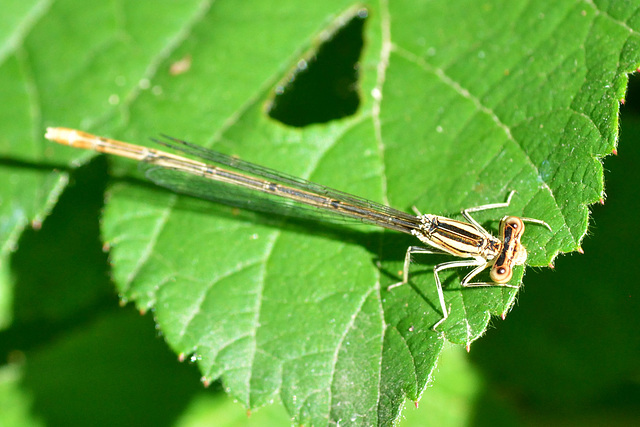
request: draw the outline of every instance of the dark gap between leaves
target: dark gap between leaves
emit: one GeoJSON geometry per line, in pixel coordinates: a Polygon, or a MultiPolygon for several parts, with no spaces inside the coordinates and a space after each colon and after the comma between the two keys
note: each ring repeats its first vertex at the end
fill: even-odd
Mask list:
{"type": "Polygon", "coordinates": [[[102,155],[73,172],[71,185],[63,192],[56,205],[39,230],[28,228],[24,231],[18,243],[20,249],[10,256],[10,265],[11,274],[16,284],[14,292],[13,326],[0,334],[0,354],[6,362],[13,351],[26,351],[36,347],[75,326],[82,324],[83,320],[95,315],[96,311],[117,307],[117,299],[108,276],[107,254],[103,252],[100,241],[99,216],[103,206],[103,196],[107,181],[106,160],[102,155]]]}

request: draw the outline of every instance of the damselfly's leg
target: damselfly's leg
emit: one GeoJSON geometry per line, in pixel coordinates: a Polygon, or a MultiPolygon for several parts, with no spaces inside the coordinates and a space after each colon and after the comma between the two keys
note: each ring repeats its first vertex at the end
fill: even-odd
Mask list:
{"type": "MultiPolygon", "coordinates": [[[[407,283],[409,279],[409,271],[411,260],[411,254],[446,254],[446,252],[435,248],[431,249],[417,246],[410,246],[406,251],[403,269],[403,280],[390,286],[386,289],[391,290],[407,283]]],[[[444,318],[437,322],[433,329],[441,323],[445,319],[448,317],[448,313],[444,299],[441,283],[438,274],[439,269],[448,268],[447,265],[466,261],[453,261],[447,263],[436,265],[434,268],[434,274],[440,303],[443,313],[444,318]]]]}
{"type": "Polygon", "coordinates": [[[387,290],[389,291],[397,287],[407,284],[409,279],[409,271],[411,260],[411,254],[446,254],[446,252],[439,250],[435,249],[431,249],[417,246],[410,246],[407,250],[405,256],[403,268],[403,277],[402,281],[396,283],[388,286],[387,290]]]}
{"type": "Polygon", "coordinates": [[[465,276],[461,283],[461,286],[466,287],[482,287],[497,286],[515,288],[520,287],[516,285],[511,285],[507,283],[487,282],[470,282],[473,278],[489,266],[487,261],[484,265],[480,265],[465,276]]]}
{"type": "MultiPolygon", "coordinates": [[[[489,234],[470,214],[472,212],[478,212],[490,209],[503,208],[509,207],[511,202],[512,198],[517,191],[516,190],[512,190],[509,195],[506,202],[502,203],[496,203],[478,206],[462,210],[462,215],[472,224],[479,230],[484,233],[489,234]]],[[[544,226],[551,231],[553,231],[550,225],[543,221],[538,219],[530,218],[520,217],[521,221],[533,223],[544,226]]]]}
{"type": "MultiPolygon", "coordinates": [[[[440,305],[442,310],[443,316],[432,328],[434,330],[448,318],[449,312],[446,305],[442,285],[438,273],[443,270],[453,268],[467,267],[471,266],[476,267],[472,272],[467,275],[463,281],[468,281],[485,269],[488,265],[487,259],[479,258],[472,259],[452,261],[439,264],[434,267],[434,276],[440,305]]],[[[446,254],[446,252],[440,250],[415,246],[410,246],[406,251],[403,269],[403,281],[390,285],[386,290],[391,290],[407,283],[409,279],[409,271],[411,260],[411,255],[416,254],[446,254]]]]}
{"type": "Polygon", "coordinates": [[[513,196],[516,192],[516,190],[510,191],[510,193],[506,202],[483,205],[462,210],[462,215],[472,224],[479,230],[485,233],[485,234],[489,234],[469,213],[478,212],[486,210],[509,207],[511,200],[513,196]]]}
{"type": "Polygon", "coordinates": [[[506,283],[488,282],[475,282],[471,283],[462,283],[461,285],[465,287],[502,287],[515,288],[519,288],[519,286],[506,283]]]}
{"type": "Polygon", "coordinates": [[[482,258],[473,258],[475,259],[452,261],[440,264],[434,267],[434,275],[436,283],[438,295],[443,314],[443,318],[438,321],[432,328],[434,330],[448,318],[449,312],[446,306],[443,290],[439,276],[439,272],[446,269],[463,267],[476,266],[476,267],[467,277],[471,274],[475,275],[482,271],[488,266],[488,262],[482,258]]]}

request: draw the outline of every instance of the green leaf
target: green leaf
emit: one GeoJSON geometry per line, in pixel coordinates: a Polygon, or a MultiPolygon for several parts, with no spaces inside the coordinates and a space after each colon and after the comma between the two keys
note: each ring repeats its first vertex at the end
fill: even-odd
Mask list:
{"type": "MultiPolygon", "coordinates": [[[[0,140],[3,163],[0,214],[1,257],[7,257],[27,223],[46,214],[66,178],[51,171],[51,166],[85,161],[91,155],[53,146],[41,138],[45,126],[69,126],[137,143],[162,132],[408,211],[414,206],[425,212],[455,216],[462,208],[504,201],[510,190],[519,191],[508,209],[479,213],[480,222],[496,233],[497,219],[508,213],[541,219],[552,225],[553,233],[532,224],[523,239],[529,253],[528,265],[548,265],[558,253],[576,250],[586,231],[589,205],[603,197],[602,157],[612,152],[616,144],[618,103],[623,98],[628,74],[638,66],[638,18],[633,7],[599,2],[399,2],[369,4],[358,82],[361,103],[356,115],[304,128],[286,127],[267,116],[264,106],[297,65],[359,11],[350,2],[334,1],[302,5],[296,2],[155,2],[152,10],[142,2],[91,3],[68,0],[27,6],[8,5],[10,29],[1,34],[0,78],[4,122],[0,140]],[[183,74],[171,73],[171,64],[184,60],[191,65],[183,74]]],[[[364,227],[320,225],[271,218],[176,195],[141,183],[131,162],[114,161],[114,175],[134,178],[116,181],[109,190],[103,218],[103,237],[110,247],[114,280],[123,299],[152,312],[168,344],[179,354],[196,360],[206,382],[220,378],[227,392],[251,409],[279,398],[297,423],[320,425],[332,422],[387,425],[397,419],[404,399],[418,400],[430,379],[445,339],[468,345],[484,333],[491,315],[508,313],[517,291],[509,288],[459,289],[460,271],[441,274],[451,314],[439,333],[430,328],[442,317],[431,268],[445,258],[423,256],[412,265],[410,285],[387,292],[387,286],[398,281],[406,246],[418,243],[408,237],[364,227]]],[[[5,280],[2,295],[11,295],[9,280],[5,280]]],[[[513,283],[520,282],[524,269],[519,269],[513,283]]]]}

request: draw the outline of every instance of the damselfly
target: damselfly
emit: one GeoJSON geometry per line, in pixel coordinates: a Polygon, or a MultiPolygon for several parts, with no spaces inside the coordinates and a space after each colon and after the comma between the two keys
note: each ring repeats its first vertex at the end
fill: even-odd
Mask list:
{"type": "MultiPolygon", "coordinates": [[[[442,270],[461,267],[475,267],[461,280],[462,287],[485,286],[518,287],[509,284],[514,266],[523,265],[527,258],[527,251],[521,243],[525,221],[551,228],[545,221],[506,215],[500,222],[500,238],[491,235],[471,216],[472,212],[508,207],[515,192],[510,193],[506,202],[485,205],[463,210],[462,215],[468,222],[459,221],[442,216],[417,213],[413,215],[371,201],[288,175],[170,137],[157,142],[172,149],[203,161],[137,145],[118,141],[67,128],[48,128],[45,137],[61,144],[125,157],[141,162],[148,178],[160,185],[181,193],[221,201],[231,201],[260,194],[278,197],[293,204],[289,207],[303,207],[319,209],[330,215],[353,219],[413,235],[429,247],[410,246],[406,252],[403,269],[403,280],[389,287],[390,289],[408,282],[411,254],[446,254],[467,259],[440,263],[433,268],[443,318],[432,327],[436,328],[449,316],[439,275],[442,270]],[[224,197],[207,187],[206,182],[226,184],[231,189],[241,189],[245,192],[239,197],[224,197]],[[489,267],[491,282],[471,282],[475,277],[489,267]]],[[[228,188],[226,193],[233,194],[228,188]]]]}

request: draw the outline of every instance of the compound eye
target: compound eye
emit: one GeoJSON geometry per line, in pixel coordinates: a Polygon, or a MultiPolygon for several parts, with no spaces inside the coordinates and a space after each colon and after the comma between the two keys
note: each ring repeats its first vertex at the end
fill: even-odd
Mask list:
{"type": "Polygon", "coordinates": [[[521,232],[524,228],[524,224],[522,220],[520,218],[516,217],[509,217],[506,221],[507,223],[512,229],[517,230],[521,232]]]}
{"type": "Polygon", "coordinates": [[[507,283],[511,279],[512,275],[512,270],[509,266],[505,265],[494,265],[491,270],[490,275],[491,279],[496,283],[501,284],[507,283]]]}

